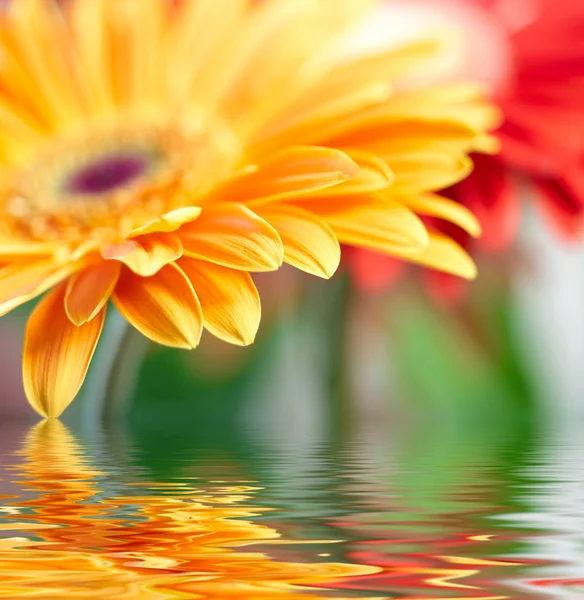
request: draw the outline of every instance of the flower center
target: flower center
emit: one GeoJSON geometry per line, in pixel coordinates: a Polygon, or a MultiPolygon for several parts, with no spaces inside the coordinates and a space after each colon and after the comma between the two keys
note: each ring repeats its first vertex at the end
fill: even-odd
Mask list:
{"type": "Polygon", "coordinates": [[[119,154],[117,155],[101,157],[86,165],[67,179],[64,186],[64,191],[69,194],[80,195],[94,195],[107,193],[125,185],[146,173],[151,168],[151,160],[138,154],[119,154]]]}
{"type": "Polygon", "coordinates": [[[167,212],[186,206],[199,205],[217,182],[228,178],[240,160],[240,146],[231,131],[221,123],[216,126],[185,118],[176,122],[146,123],[136,122],[87,125],[87,131],[74,131],[48,141],[21,167],[7,173],[4,183],[0,176],[0,212],[11,221],[11,227],[34,239],[82,240],[89,232],[98,231],[100,236],[111,236],[116,239],[139,226],[167,212]]]}

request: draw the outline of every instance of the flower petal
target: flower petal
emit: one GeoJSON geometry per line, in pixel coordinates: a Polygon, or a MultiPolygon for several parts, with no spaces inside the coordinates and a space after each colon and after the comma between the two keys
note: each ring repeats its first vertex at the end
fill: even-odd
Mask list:
{"type": "Polygon", "coordinates": [[[223,340],[233,344],[245,346],[253,342],[258,329],[261,317],[260,297],[250,275],[244,272],[183,256],[177,263],[194,286],[202,307],[205,326],[212,334],[223,340]]]}
{"type": "Polygon", "coordinates": [[[259,214],[277,230],[284,246],[284,261],[289,264],[301,270],[323,278],[330,278],[337,270],[340,260],[340,246],[334,232],[326,222],[306,210],[295,206],[279,205],[267,205],[259,209],[259,214]]]}
{"type": "Polygon", "coordinates": [[[432,152],[425,153],[421,152],[392,157],[388,162],[390,167],[395,174],[396,178],[391,190],[393,195],[406,194],[444,189],[464,179],[471,173],[473,166],[471,159],[466,156],[446,153],[432,152]]]}
{"type": "Polygon", "coordinates": [[[90,321],[98,314],[105,305],[114,289],[119,277],[121,269],[121,263],[114,261],[103,261],[79,272],[69,279],[64,297],[65,310],[71,322],[78,326],[90,321]]]}
{"type": "Polygon", "coordinates": [[[369,152],[354,149],[346,150],[347,155],[357,164],[360,170],[356,176],[345,182],[332,188],[327,188],[309,195],[314,196],[325,196],[347,194],[366,194],[384,190],[393,184],[395,177],[385,161],[373,154],[369,152]]]}
{"type": "Polygon", "coordinates": [[[175,264],[171,263],[161,269],[152,277],[141,277],[126,269],[123,270],[112,297],[114,303],[122,315],[137,329],[148,338],[162,345],[173,347],[191,349],[198,345],[202,332],[203,316],[198,298],[189,280],[175,264]]]}
{"type": "Polygon", "coordinates": [[[435,194],[426,194],[413,196],[407,195],[401,199],[405,205],[413,210],[417,214],[436,217],[450,222],[455,224],[467,232],[470,236],[477,237],[481,235],[481,226],[476,216],[465,206],[454,201],[435,194]]]}
{"type": "Polygon", "coordinates": [[[460,84],[450,84],[426,87],[405,91],[392,97],[389,106],[391,113],[403,120],[408,119],[452,120],[466,125],[479,134],[495,129],[502,124],[502,111],[495,105],[485,100],[485,90],[482,85],[474,83],[464,83],[460,84]]]}
{"type": "Polygon", "coordinates": [[[335,186],[356,176],[359,172],[359,168],[349,156],[340,150],[315,146],[286,148],[272,156],[266,161],[261,162],[255,171],[246,173],[228,182],[217,190],[216,194],[220,199],[235,202],[281,199],[335,186]]]}
{"type": "Polygon", "coordinates": [[[36,2],[32,0],[24,0],[10,6],[10,11],[3,11],[3,17],[9,21],[4,26],[10,31],[9,55],[18,57],[19,65],[28,77],[29,82],[35,82],[28,89],[38,108],[42,105],[42,112],[51,118],[53,123],[66,123],[85,116],[83,112],[82,91],[79,86],[80,80],[73,75],[72,63],[70,59],[71,37],[66,21],[54,2],[36,2]]]}
{"type": "Polygon", "coordinates": [[[59,249],[60,245],[49,242],[33,242],[29,241],[19,242],[12,240],[5,240],[0,243],[0,261],[22,258],[49,256],[59,249]]]}
{"type": "Polygon", "coordinates": [[[155,274],[166,265],[176,260],[182,255],[183,249],[179,239],[176,235],[169,233],[156,233],[138,237],[113,245],[106,246],[102,251],[103,258],[107,260],[114,260],[122,262],[135,273],[143,277],[149,277],[155,274]]]}
{"type": "Polygon", "coordinates": [[[127,236],[130,238],[151,233],[162,232],[170,233],[175,231],[185,224],[194,220],[200,216],[202,208],[198,207],[183,207],[166,213],[131,231],[127,236]]]}
{"type": "Polygon", "coordinates": [[[359,115],[354,118],[354,126],[345,133],[327,142],[336,147],[351,147],[373,152],[385,158],[410,152],[414,150],[428,150],[437,145],[455,152],[461,152],[470,150],[476,138],[476,131],[461,122],[451,119],[412,118],[398,114],[370,111],[369,114],[359,115]]]}
{"type": "Polygon", "coordinates": [[[263,156],[276,148],[295,143],[312,144],[317,145],[327,143],[330,137],[338,133],[339,129],[345,130],[344,123],[351,122],[350,116],[361,112],[386,101],[393,94],[389,82],[371,84],[361,88],[347,88],[343,93],[332,98],[327,98],[324,102],[320,102],[317,96],[311,99],[310,105],[303,109],[293,111],[286,117],[281,116],[261,129],[258,134],[252,141],[249,151],[252,156],[263,156]]]}
{"type": "Polygon", "coordinates": [[[395,249],[417,252],[428,244],[426,229],[421,221],[413,212],[397,201],[377,194],[370,195],[333,197],[306,201],[299,201],[298,205],[310,211],[328,223],[341,243],[392,254],[395,249]]]}
{"type": "Polygon", "coordinates": [[[65,283],[42,299],[29,318],[26,329],[23,356],[23,378],[26,395],[34,409],[43,416],[51,418],[59,416],[76,396],[84,379],[103,327],[105,316],[105,308],[90,322],[78,327],[69,320],[64,309],[65,283]]]}
{"type": "Polygon", "coordinates": [[[410,262],[412,262],[467,279],[474,279],[477,274],[476,266],[471,258],[463,248],[451,239],[444,235],[436,232],[429,232],[429,245],[420,252],[413,253],[397,252],[393,253],[410,262]]]}
{"type": "Polygon", "coordinates": [[[341,89],[362,87],[373,82],[381,82],[394,81],[403,76],[414,67],[428,62],[431,58],[435,58],[441,52],[440,41],[431,39],[414,42],[401,47],[386,49],[354,59],[349,62],[344,62],[337,66],[328,74],[319,85],[318,89],[334,88],[341,89]]]}
{"type": "Polygon", "coordinates": [[[274,228],[248,208],[240,204],[224,203],[205,210],[197,220],[182,227],[178,233],[183,246],[185,255],[204,260],[235,269],[258,272],[275,270],[281,266],[283,259],[283,247],[279,236],[274,228]]]}
{"type": "Polygon", "coordinates": [[[52,259],[29,263],[13,262],[0,268],[0,317],[19,306],[43,293],[70,275],[79,265],[70,264],[59,268],[52,259]]]}

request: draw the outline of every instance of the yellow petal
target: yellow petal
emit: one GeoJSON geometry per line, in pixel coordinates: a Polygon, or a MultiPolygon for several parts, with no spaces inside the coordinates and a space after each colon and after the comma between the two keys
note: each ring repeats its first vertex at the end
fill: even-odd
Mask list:
{"type": "Polygon", "coordinates": [[[414,118],[391,113],[383,114],[388,108],[382,108],[380,113],[374,110],[356,117],[352,127],[349,131],[332,139],[328,142],[337,147],[350,147],[359,148],[376,154],[387,160],[393,157],[413,152],[429,151],[435,148],[441,148],[445,151],[458,152],[468,151],[472,148],[476,138],[476,133],[472,128],[457,120],[444,118],[436,119],[418,117],[414,118]]]}
{"type": "Polygon", "coordinates": [[[20,64],[34,82],[36,106],[42,106],[44,114],[50,115],[51,122],[61,124],[85,117],[85,113],[79,79],[75,76],[70,58],[71,37],[68,26],[57,3],[53,0],[42,2],[31,0],[21,0],[13,5],[7,13],[10,20],[10,30],[13,35],[12,41],[14,45],[12,52],[18,54],[20,64]]]}
{"type": "Polygon", "coordinates": [[[261,317],[261,309],[259,295],[250,275],[244,272],[183,256],[177,263],[194,286],[202,307],[205,327],[214,335],[223,340],[233,344],[245,346],[253,342],[258,329],[261,317]]]}
{"type": "Polygon", "coordinates": [[[330,278],[337,270],[340,260],[340,247],[334,232],[326,222],[306,210],[295,206],[277,205],[267,205],[259,209],[259,214],[277,230],[284,246],[284,261],[289,264],[305,272],[324,278],[330,278]]]}
{"type": "Polygon", "coordinates": [[[296,132],[318,132],[321,140],[326,136],[326,125],[342,122],[349,115],[358,115],[365,108],[388,100],[392,96],[390,82],[413,65],[436,54],[437,46],[436,41],[423,41],[405,48],[390,50],[339,64],[332,69],[323,77],[289,105],[284,112],[275,119],[271,131],[273,135],[284,123],[297,124],[296,132]],[[312,128],[302,127],[303,122],[311,122],[312,128]],[[325,127],[319,132],[317,124],[325,127]],[[332,115],[340,118],[331,119],[332,115]]]}
{"type": "Polygon", "coordinates": [[[65,296],[65,310],[72,323],[79,326],[95,318],[107,302],[118,280],[121,269],[121,263],[113,261],[103,261],[95,265],[90,266],[74,275],[68,280],[65,296]]]}
{"type": "Polygon", "coordinates": [[[191,349],[197,346],[201,337],[203,318],[200,304],[192,285],[186,276],[175,264],[171,263],[161,269],[152,277],[141,277],[128,270],[123,270],[112,297],[114,303],[120,312],[137,330],[150,339],[162,345],[173,347],[191,349]]]}
{"type": "Polygon", "coordinates": [[[153,103],[160,100],[162,89],[160,82],[160,73],[165,67],[165,44],[166,38],[164,30],[168,5],[167,0],[151,0],[139,2],[132,0],[110,0],[113,25],[110,30],[114,29],[116,34],[110,33],[112,45],[117,51],[113,51],[113,72],[119,71],[117,75],[125,78],[124,87],[127,87],[127,101],[131,103],[141,102],[142,104],[153,103]],[[121,56],[120,47],[123,48],[124,59],[121,56]]]}
{"type": "Polygon", "coordinates": [[[254,170],[228,182],[217,190],[215,196],[224,201],[234,202],[281,199],[335,186],[358,175],[360,169],[351,158],[341,151],[330,148],[308,146],[288,148],[279,152],[268,160],[263,162],[254,170]]]}
{"type": "Polygon", "coordinates": [[[393,157],[388,161],[390,167],[395,174],[396,178],[391,190],[392,194],[399,195],[440,190],[459,182],[471,173],[473,166],[472,160],[465,155],[456,155],[434,152],[436,153],[416,153],[393,157]]]}
{"type": "Polygon", "coordinates": [[[410,72],[413,67],[420,65],[439,54],[441,43],[437,40],[422,40],[400,48],[393,48],[364,56],[338,66],[329,73],[321,83],[322,87],[346,89],[357,86],[361,87],[372,82],[382,82],[393,81],[410,72]]]}
{"type": "Polygon", "coordinates": [[[442,234],[435,232],[429,232],[429,245],[420,252],[412,253],[405,253],[395,252],[394,254],[408,261],[468,279],[474,279],[477,274],[476,266],[471,258],[463,248],[451,239],[442,234]]]}
{"type": "Polygon", "coordinates": [[[408,196],[404,196],[401,200],[404,204],[418,214],[436,217],[453,223],[463,229],[470,235],[474,237],[479,237],[481,233],[481,226],[476,216],[466,207],[452,200],[433,194],[424,194],[426,195],[408,196]]]}
{"type": "MultiPolygon", "coordinates": [[[[244,131],[253,129],[256,124],[264,120],[266,113],[271,116],[282,104],[286,104],[299,87],[298,80],[307,75],[307,64],[317,49],[323,47],[323,30],[318,28],[312,19],[316,3],[311,0],[280,0],[276,2],[257,2],[253,8],[253,14],[239,27],[240,33],[236,40],[236,48],[231,47],[225,71],[221,77],[222,81],[215,83],[214,95],[204,95],[205,101],[216,99],[236,130],[243,131],[238,121],[245,121],[244,131]],[[301,28],[303,36],[297,35],[301,28]]],[[[224,8],[219,19],[225,20],[224,8]]],[[[197,100],[201,97],[198,91],[197,100]]]]}
{"type": "Polygon", "coordinates": [[[151,233],[162,232],[170,233],[175,231],[183,225],[196,219],[201,213],[201,207],[183,207],[169,212],[135,229],[128,234],[128,238],[132,238],[138,236],[151,233]]]}
{"type": "Polygon", "coordinates": [[[166,265],[176,260],[182,255],[183,249],[179,239],[176,235],[169,233],[155,233],[127,240],[118,244],[106,246],[101,252],[104,259],[119,261],[125,264],[135,273],[143,277],[149,277],[155,274],[166,265]]]}
{"type": "Polygon", "coordinates": [[[324,144],[340,130],[345,131],[344,123],[352,123],[351,115],[358,114],[368,108],[384,102],[391,96],[390,85],[377,83],[361,89],[351,89],[341,96],[332,99],[322,104],[316,99],[305,109],[299,112],[294,112],[286,119],[280,118],[262,128],[254,139],[249,151],[252,156],[262,156],[276,148],[296,143],[311,144],[324,144]]]}
{"type": "Polygon", "coordinates": [[[184,226],[177,232],[183,245],[185,255],[204,260],[235,269],[258,272],[275,270],[281,266],[283,259],[283,247],[279,236],[274,228],[248,208],[239,204],[224,203],[205,210],[197,220],[184,226]]]}
{"type": "Polygon", "coordinates": [[[65,285],[63,284],[42,299],[29,318],[26,328],[23,355],[23,378],[26,395],[34,409],[44,417],[58,417],[72,401],[81,387],[103,327],[105,315],[105,308],[92,321],[79,327],[73,324],[66,315],[64,308],[65,285]]]}
{"type": "MultiPolygon", "coordinates": [[[[0,94],[0,146],[2,150],[3,165],[5,166],[19,160],[24,161],[30,158],[32,149],[38,144],[43,142],[42,131],[42,125],[23,109],[22,105],[15,98],[19,98],[23,92],[10,90],[19,78],[12,67],[15,59],[9,60],[4,52],[1,64],[0,62],[0,75],[2,79],[2,94],[0,94]]],[[[20,68],[19,64],[16,69],[20,68]]]]}
{"type": "Polygon", "coordinates": [[[481,101],[488,93],[488,88],[485,86],[476,82],[466,83],[451,83],[407,90],[392,98],[392,107],[397,111],[401,111],[409,113],[427,110],[435,110],[444,107],[463,104],[476,101],[481,101]]]}
{"type": "Polygon", "coordinates": [[[13,262],[0,268],[0,317],[19,306],[43,293],[70,275],[78,266],[71,264],[60,268],[55,266],[54,260],[45,260],[31,263],[13,262]]]}
{"type": "Polygon", "coordinates": [[[315,193],[311,193],[310,196],[326,196],[346,194],[364,194],[371,193],[386,189],[393,184],[395,177],[391,170],[382,159],[369,152],[354,149],[346,150],[347,155],[354,160],[360,170],[358,174],[351,179],[332,188],[328,188],[315,193]]]}
{"type": "Polygon", "coordinates": [[[400,203],[377,194],[372,195],[331,197],[317,200],[299,201],[298,205],[312,212],[329,224],[340,242],[354,246],[367,248],[391,254],[395,248],[405,251],[418,251],[428,244],[427,232],[423,224],[415,214],[400,203]]]}
{"type": "MultiPolygon", "coordinates": [[[[249,21],[248,35],[244,37],[240,46],[233,46],[233,39],[228,43],[231,48],[231,72],[224,76],[221,92],[220,113],[224,114],[240,135],[255,131],[261,125],[288,107],[293,100],[321,79],[339,59],[340,45],[345,41],[347,31],[354,27],[355,19],[366,12],[366,0],[339,0],[331,1],[297,0],[279,0],[275,2],[254,2],[249,21]]],[[[221,19],[225,18],[223,10],[221,19]]]]}
{"type": "Polygon", "coordinates": [[[97,112],[107,112],[115,110],[116,104],[112,74],[109,63],[111,47],[107,32],[107,0],[79,0],[68,4],[71,12],[71,29],[75,44],[75,54],[78,59],[84,82],[97,112]]]}
{"type": "Polygon", "coordinates": [[[495,155],[499,153],[501,149],[501,142],[498,138],[493,135],[485,134],[475,136],[472,148],[475,152],[484,154],[495,155]]]}
{"type": "Polygon", "coordinates": [[[248,0],[196,0],[185,2],[178,2],[174,8],[179,11],[172,37],[166,73],[167,84],[173,100],[180,102],[198,93],[202,96],[201,101],[216,86],[228,79],[231,72],[232,63],[238,58],[234,51],[233,41],[241,35],[243,15],[248,8],[248,0]]]}
{"type": "Polygon", "coordinates": [[[472,128],[476,133],[480,133],[497,128],[502,123],[502,111],[493,104],[484,100],[486,92],[483,86],[475,84],[455,84],[429,87],[401,93],[392,98],[389,108],[393,114],[402,118],[427,118],[435,120],[447,119],[460,122],[472,128]]]}
{"type": "Polygon", "coordinates": [[[5,241],[0,243],[0,262],[6,262],[13,259],[35,257],[49,256],[59,250],[59,246],[53,243],[35,242],[23,242],[5,241]]]}

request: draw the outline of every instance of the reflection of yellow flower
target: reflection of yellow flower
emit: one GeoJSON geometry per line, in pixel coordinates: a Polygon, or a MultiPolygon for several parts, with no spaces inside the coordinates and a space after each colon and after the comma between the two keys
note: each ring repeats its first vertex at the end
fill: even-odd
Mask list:
{"type": "Polygon", "coordinates": [[[59,416],[79,390],[102,329],[107,301],[110,297],[127,320],[150,339],[172,347],[194,348],[204,327],[225,341],[244,345],[252,342],[260,319],[259,296],[248,272],[274,270],[284,261],[318,276],[330,277],[340,261],[339,242],[369,248],[470,277],[475,274],[471,260],[450,239],[428,233],[415,213],[442,216],[477,234],[477,222],[467,210],[428,193],[463,178],[470,170],[467,152],[481,141],[492,116],[473,89],[454,89],[395,94],[388,84],[430,51],[423,46],[340,63],[335,43],[368,3],[361,0],[179,0],[68,0],[59,6],[55,0],[10,2],[0,24],[0,189],[0,314],[51,289],[28,322],[24,354],[24,384],[29,400],[41,415],[59,416]]]}
{"type": "Polygon", "coordinates": [[[143,484],[145,488],[165,490],[136,496],[106,496],[100,488],[99,479],[108,475],[94,469],[85,459],[79,446],[63,425],[57,422],[45,422],[33,429],[24,448],[25,463],[16,468],[22,477],[21,487],[41,491],[39,498],[20,502],[0,520],[0,529],[26,532],[38,539],[9,538],[0,541],[0,597],[153,599],[182,598],[318,598],[299,594],[313,585],[322,585],[340,578],[378,572],[379,568],[345,564],[279,562],[260,552],[236,551],[237,547],[269,542],[280,535],[273,528],[252,522],[253,517],[267,510],[243,505],[254,488],[224,484],[221,490],[188,489],[183,485],[143,484]]]}

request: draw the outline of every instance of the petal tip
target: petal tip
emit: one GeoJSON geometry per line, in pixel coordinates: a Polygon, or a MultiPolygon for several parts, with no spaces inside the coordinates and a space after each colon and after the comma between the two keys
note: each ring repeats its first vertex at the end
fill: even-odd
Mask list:
{"type": "Polygon", "coordinates": [[[483,233],[483,229],[478,219],[473,223],[473,226],[468,228],[468,233],[474,238],[479,238],[481,237],[483,233]]]}
{"type": "Polygon", "coordinates": [[[360,174],[361,168],[356,161],[346,154],[342,153],[344,154],[341,167],[338,172],[339,180],[346,181],[356,177],[360,174]]]}
{"type": "Polygon", "coordinates": [[[474,262],[472,262],[469,266],[467,272],[462,276],[466,279],[471,281],[476,279],[478,276],[478,270],[474,262]]]}
{"type": "Polygon", "coordinates": [[[189,326],[180,328],[181,339],[177,336],[175,347],[180,349],[189,350],[194,350],[199,346],[201,339],[203,330],[202,323],[198,322],[189,324],[189,326]]]}
{"type": "Polygon", "coordinates": [[[239,337],[237,345],[242,347],[246,347],[250,346],[254,343],[256,338],[256,334],[252,333],[248,334],[246,332],[246,334],[239,337]]]}
{"type": "Polygon", "coordinates": [[[318,270],[314,269],[311,273],[316,276],[326,280],[330,279],[334,276],[337,271],[340,264],[340,253],[338,259],[338,260],[331,261],[328,263],[322,263],[318,265],[319,269],[318,270]]]}

